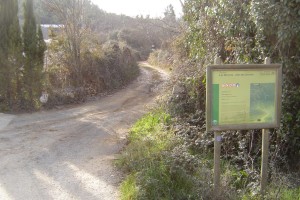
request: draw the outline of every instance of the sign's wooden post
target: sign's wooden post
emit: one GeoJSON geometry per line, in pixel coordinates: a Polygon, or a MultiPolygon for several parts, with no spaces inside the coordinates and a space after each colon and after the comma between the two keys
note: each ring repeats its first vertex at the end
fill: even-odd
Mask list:
{"type": "Polygon", "coordinates": [[[221,136],[221,132],[219,131],[215,131],[214,134],[214,190],[216,195],[218,195],[218,193],[220,185],[220,161],[221,145],[221,141],[222,137],[221,136]]]}
{"type": "MultiPolygon", "coordinates": [[[[215,195],[217,195],[219,194],[220,182],[220,160],[221,146],[221,142],[222,138],[221,133],[220,131],[215,131],[214,134],[214,189],[215,195]]],[[[216,56],[214,63],[216,65],[221,65],[221,58],[217,57],[216,56]]]]}
{"type": "MultiPolygon", "coordinates": [[[[262,153],[261,170],[261,194],[264,196],[267,183],[268,173],[268,165],[269,147],[269,141],[270,133],[269,129],[263,129],[262,132],[262,153]]],[[[270,65],[271,63],[271,59],[267,57],[265,60],[264,64],[270,65]]]]}

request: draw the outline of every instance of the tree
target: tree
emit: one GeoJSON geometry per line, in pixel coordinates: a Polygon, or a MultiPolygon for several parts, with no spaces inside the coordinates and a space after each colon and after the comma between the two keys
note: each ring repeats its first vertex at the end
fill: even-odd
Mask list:
{"type": "Polygon", "coordinates": [[[44,63],[44,55],[47,48],[46,44],[44,40],[42,30],[40,25],[38,26],[37,35],[37,62],[41,65],[45,64],[44,63]]]}
{"type": "Polygon", "coordinates": [[[71,66],[70,72],[71,72],[74,82],[73,84],[75,87],[79,87],[83,85],[82,72],[82,63],[81,59],[82,45],[83,41],[86,37],[89,29],[86,12],[84,11],[91,6],[90,0],[63,0],[65,1],[57,0],[45,0],[43,2],[45,7],[46,7],[62,21],[67,40],[66,50],[70,57],[69,61],[71,66]]]}
{"type": "Polygon", "coordinates": [[[170,3],[170,6],[169,4],[165,10],[164,15],[164,19],[168,21],[172,21],[172,22],[176,21],[176,17],[174,9],[174,8],[170,3]]]}
{"type": "MultiPolygon", "coordinates": [[[[154,23],[150,21],[152,21],[153,20],[148,21],[155,27],[152,27],[156,29],[162,31],[163,34],[162,35],[168,39],[172,38],[176,35],[180,33],[179,28],[180,28],[180,24],[179,23],[176,19],[175,10],[174,12],[174,8],[171,4],[167,6],[164,13],[164,17],[161,19],[155,19],[154,23]]],[[[147,19],[146,20],[147,22],[147,19]]]]}
{"type": "Polygon", "coordinates": [[[18,13],[18,0],[2,0],[0,3],[0,80],[1,84],[0,89],[0,98],[2,109],[8,110],[12,110],[18,95],[20,92],[20,87],[19,80],[21,60],[22,45],[21,41],[19,24],[18,13]]]}
{"type": "Polygon", "coordinates": [[[27,0],[24,5],[24,16],[23,37],[23,41],[25,57],[24,76],[24,97],[27,104],[27,108],[31,109],[35,108],[36,104],[38,98],[41,93],[42,87],[42,82],[44,53],[46,49],[45,42],[44,44],[41,28],[37,26],[36,21],[33,10],[33,0],[27,0]]]}

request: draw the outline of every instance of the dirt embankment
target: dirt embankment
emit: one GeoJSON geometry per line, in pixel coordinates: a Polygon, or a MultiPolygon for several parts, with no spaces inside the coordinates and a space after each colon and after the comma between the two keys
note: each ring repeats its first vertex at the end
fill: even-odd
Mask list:
{"type": "Polygon", "coordinates": [[[124,145],[127,130],[154,102],[157,95],[155,88],[167,79],[167,74],[148,67],[142,63],[141,74],[136,81],[123,90],[99,100],[71,108],[59,110],[45,111],[32,114],[25,114],[14,116],[0,114],[0,199],[11,200],[60,199],[64,200],[73,199],[88,199],[113,200],[118,198],[118,188],[122,175],[113,167],[112,162],[117,154],[124,145]]]}

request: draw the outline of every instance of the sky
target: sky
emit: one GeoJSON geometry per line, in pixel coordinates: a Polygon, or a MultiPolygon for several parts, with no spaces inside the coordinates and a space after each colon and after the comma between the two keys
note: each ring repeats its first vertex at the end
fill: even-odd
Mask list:
{"type": "Polygon", "coordinates": [[[123,14],[128,16],[135,17],[138,15],[142,15],[145,16],[150,15],[150,17],[162,17],[165,10],[168,5],[172,4],[174,8],[177,17],[181,16],[182,14],[180,1],[178,0],[91,0],[94,4],[98,5],[100,9],[104,10],[107,12],[119,14],[123,14]]]}

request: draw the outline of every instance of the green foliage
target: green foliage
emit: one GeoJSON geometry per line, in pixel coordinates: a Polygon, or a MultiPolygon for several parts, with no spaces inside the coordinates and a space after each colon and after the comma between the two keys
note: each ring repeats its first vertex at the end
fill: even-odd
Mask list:
{"type": "Polygon", "coordinates": [[[44,58],[45,52],[47,49],[47,48],[46,44],[44,40],[42,31],[41,26],[38,26],[37,35],[37,53],[36,58],[37,56],[37,62],[38,62],[42,65],[44,62],[44,58]]]}
{"type": "Polygon", "coordinates": [[[249,10],[250,12],[250,1],[241,1],[237,2],[233,1],[229,1],[215,0],[207,2],[203,1],[190,0],[185,2],[185,13],[184,18],[187,23],[189,28],[186,34],[185,47],[187,48],[188,54],[191,58],[204,63],[210,63],[215,55],[221,55],[226,62],[237,62],[241,63],[254,62],[255,60],[256,53],[254,37],[255,33],[255,28],[254,24],[250,19],[249,10]]]}
{"type": "Polygon", "coordinates": [[[292,189],[284,187],[280,188],[270,188],[267,190],[267,194],[263,197],[261,195],[257,194],[253,195],[249,194],[249,193],[242,196],[241,199],[244,200],[283,200],[296,200],[300,199],[300,188],[292,189]]]}
{"type": "Polygon", "coordinates": [[[159,112],[149,114],[145,116],[136,123],[132,128],[129,137],[130,144],[127,148],[127,150],[122,156],[120,161],[124,167],[131,171],[136,170],[141,170],[144,165],[149,165],[151,162],[151,156],[155,154],[159,157],[159,154],[163,151],[168,149],[172,145],[170,140],[171,135],[167,133],[167,134],[162,131],[163,123],[169,121],[169,116],[161,111],[157,111],[159,112]],[[139,165],[135,164],[139,163],[139,165]]]}
{"type": "MultiPolygon", "coordinates": [[[[184,39],[179,40],[182,52],[182,47],[184,47],[189,60],[204,66],[213,62],[215,56],[219,54],[225,63],[262,63],[264,58],[268,56],[272,58],[272,62],[278,62],[283,64],[283,71],[284,75],[282,111],[283,111],[281,128],[275,131],[272,137],[272,150],[275,156],[273,158],[277,165],[282,165],[288,160],[297,171],[297,160],[294,159],[300,157],[300,148],[299,143],[300,139],[299,118],[299,112],[300,106],[299,102],[300,80],[299,56],[300,46],[300,4],[295,0],[275,1],[271,0],[255,1],[257,0],[239,1],[233,1],[215,0],[209,1],[187,0],[184,6],[184,19],[188,28],[186,30],[184,39]]],[[[199,72],[198,76],[204,75],[204,69],[199,72]]],[[[202,99],[200,105],[206,101],[202,99]]],[[[197,105],[197,100],[193,105],[197,105]]]]}
{"type": "Polygon", "coordinates": [[[20,74],[20,70],[22,63],[22,43],[20,35],[20,31],[18,15],[18,2],[15,0],[5,0],[0,2],[0,80],[1,84],[0,89],[0,110],[9,111],[16,110],[20,104],[18,100],[21,93],[20,74]]]}
{"type": "Polygon", "coordinates": [[[138,191],[138,187],[136,181],[136,176],[134,175],[128,175],[124,181],[122,183],[120,187],[121,196],[121,200],[135,200],[137,199],[138,191]]]}
{"type": "Polygon", "coordinates": [[[280,199],[283,200],[285,200],[298,199],[296,198],[300,199],[300,187],[297,189],[292,189],[284,188],[282,192],[281,191],[280,199]]]}
{"type": "Polygon", "coordinates": [[[257,27],[257,35],[256,35],[258,46],[262,55],[271,56],[275,62],[279,62],[283,63],[284,80],[283,89],[283,104],[282,102],[283,111],[282,124],[281,129],[276,132],[277,141],[284,141],[284,148],[280,149],[280,154],[286,154],[291,163],[298,162],[293,158],[300,157],[300,148],[299,144],[300,138],[300,130],[297,122],[299,118],[299,113],[298,111],[300,107],[299,101],[300,81],[299,83],[300,73],[299,63],[300,57],[299,58],[300,44],[300,3],[294,0],[286,0],[278,2],[268,1],[266,0],[261,2],[255,1],[252,2],[252,11],[253,19],[257,27]],[[264,15],[260,13],[267,11],[264,15]]]}
{"type": "Polygon", "coordinates": [[[37,42],[37,36],[36,38],[37,27],[35,17],[33,11],[33,0],[26,0],[24,4],[24,16],[25,18],[23,28],[23,38],[24,48],[24,52],[27,58],[27,60],[33,59],[35,57],[37,49],[36,50],[37,42]]]}
{"type": "Polygon", "coordinates": [[[182,92],[178,94],[173,94],[170,98],[168,103],[169,112],[174,116],[179,116],[183,117],[187,115],[195,113],[195,112],[199,111],[201,112],[205,110],[205,100],[206,96],[205,91],[205,83],[203,83],[204,77],[205,76],[201,75],[194,73],[195,74],[191,74],[187,77],[182,77],[177,81],[177,85],[184,89],[183,90],[182,92]]]}
{"type": "Polygon", "coordinates": [[[132,80],[139,74],[139,70],[136,62],[136,58],[132,49],[126,45],[123,45],[119,43],[108,41],[107,43],[103,45],[102,49],[104,53],[103,62],[104,65],[107,70],[106,69],[107,74],[104,75],[106,76],[105,83],[107,88],[111,89],[119,88],[127,84],[132,80]]]}
{"type": "Polygon", "coordinates": [[[46,46],[42,36],[41,27],[37,26],[36,21],[33,10],[33,0],[27,0],[24,4],[24,14],[23,37],[23,43],[24,47],[25,61],[23,75],[24,79],[23,80],[24,88],[22,96],[22,102],[24,109],[29,110],[36,109],[39,105],[39,98],[42,92],[43,85],[42,84],[43,75],[44,59],[44,53],[46,49],[46,46]]]}
{"type": "Polygon", "coordinates": [[[206,162],[201,163],[196,156],[190,154],[187,148],[185,148],[181,141],[163,127],[170,125],[170,116],[159,110],[146,115],[135,124],[132,128],[129,137],[129,144],[117,163],[131,173],[123,183],[121,187],[122,195],[121,199],[200,199],[212,196],[212,194],[208,184],[209,182],[207,178],[211,176],[210,170],[207,169],[206,162]]]}
{"type": "Polygon", "coordinates": [[[41,94],[42,86],[41,79],[42,81],[42,74],[44,59],[44,51],[46,50],[46,46],[43,40],[42,33],[39,27],[38,30],[33,12],[33,4],[32,0],[26,1],[24,5],[24,13],[25,19],[23,29],[23,36],[21,39],[21,34],[18,15],[18,1],[14,0],[6,1],[1,1],[1,32],[0,41],[1,45],[0,56],[1,73],[0,77],[2,84],[0,93],[1,101],[0,100],[1,107],[0,109],[6,111],[16,111],[24,109],[31,110],[36,108],[40,105],[38,99],[41,94]],[[21,56],[24,52],[25,57],[21,56]]]}
{"type": "Polygon", "coordinates": [[[158,111],[155,113],[150,113],[142,118],[137,122],[135,124],[132,128],[131,130],[130,139],[131,137],[135,138],[142,137],[144,136],[140,134],[148,134],[153,132],[155,128],[160,128],[161,123],[165,124],[169,123],[170,119],[170,117],[169,115],[165,113],[160,113],[163,111],[158,111]]]}

